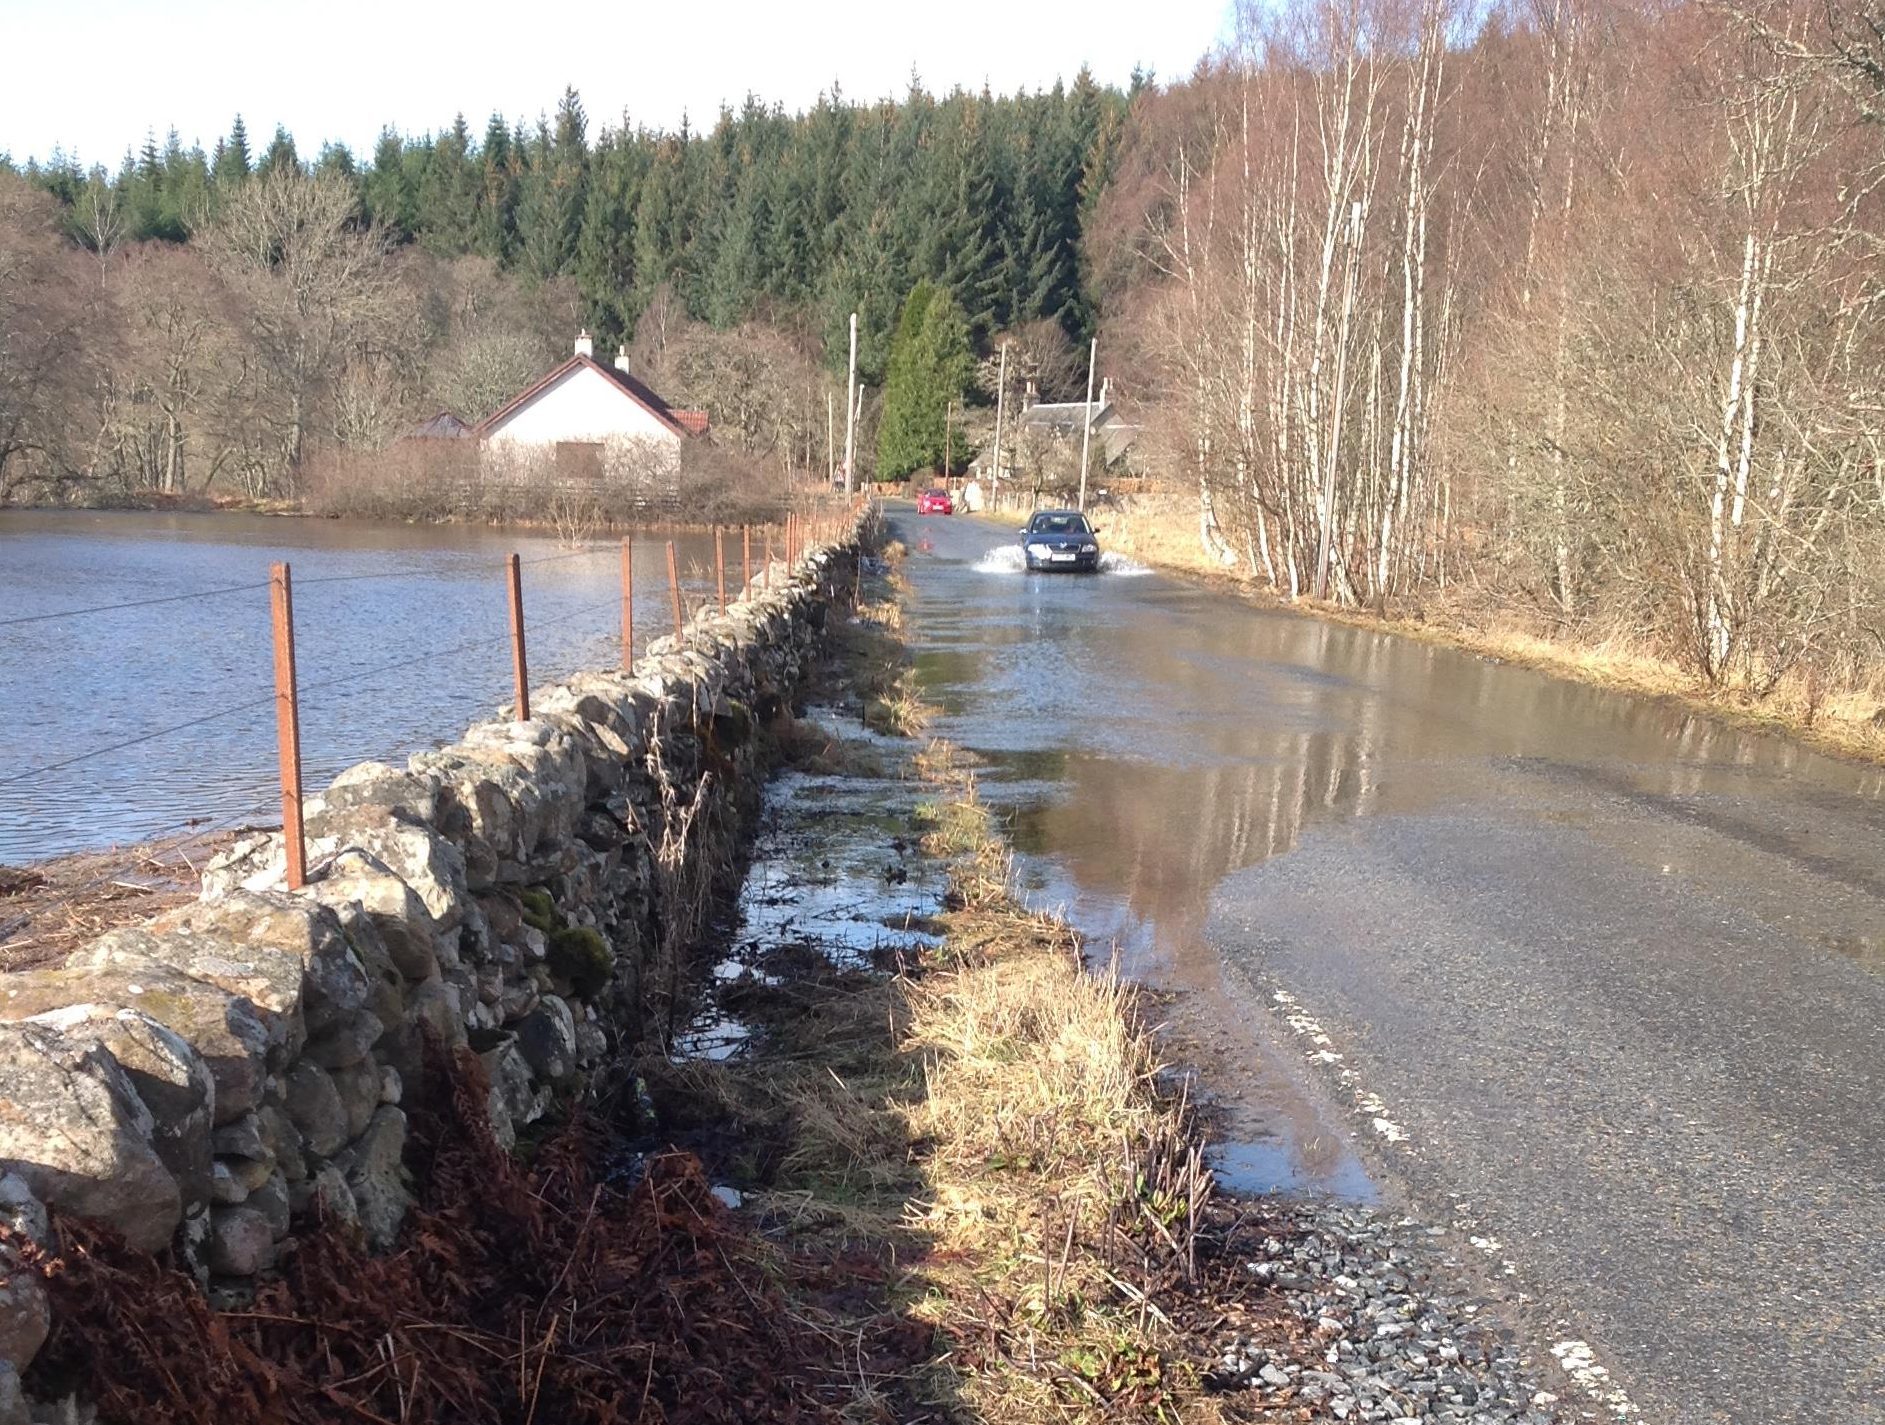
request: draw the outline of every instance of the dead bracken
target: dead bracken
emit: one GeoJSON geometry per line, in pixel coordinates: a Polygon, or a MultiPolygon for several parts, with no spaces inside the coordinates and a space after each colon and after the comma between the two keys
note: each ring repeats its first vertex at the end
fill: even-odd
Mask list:
{"type": "Polygon", "coordinates": [[[107,1419],[183,1425],[360,1421],[436,1422],[833,1421],[858,1369],[891,1372],[928,1353],[928,1333],[882,1317],[873,1330],[835,1342],[816,1317],[818,1298],[831,1287],[832,1262],[803,1267],[758,1245],[715,1200],[696,1157],[677,1152],[623,1160],[620,1139],[599,1118],[580,1114],[537,1143],[527,1163],[497,1146],[484,1105],[488,1089],[475,1056],[463,1052],[448,1068],[447,1109],[413,1122],[426,1191],[395,1252],[370,1256],[350,1229],[327,1224],[302,1236],[281,1275],[243,1309],[214,1310],[191,1277],[161,1257],[132,1251],[76,1223],[59,1223],[60,1265],[47,1275],[57,1325],[30,1378],[44,1394],[81,1385],[107,1419]],[[785,1309],[788,1285],[801,1304],[785,1309]]]}

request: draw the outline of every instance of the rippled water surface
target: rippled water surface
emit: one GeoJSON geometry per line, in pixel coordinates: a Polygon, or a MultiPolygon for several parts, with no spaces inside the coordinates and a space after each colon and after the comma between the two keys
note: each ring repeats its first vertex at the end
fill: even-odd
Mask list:
{"type": "MultiPolygon", "coordinates": [[[[267,580],[270,562],[287,560],[293,568],[304,765],[311,788],[349,764],[454,741],[466,725],[508,701],[511,689],[503,561],[514,550],[523,558],[531,678],[536,684],[588,667],[613,666],[619,654],[619,555],[613,541],[580,551],[544,535],[492,529],[239,516],[0,511],[0,862],[16,863],[183,829],[275,815],[275,749],[267,580]],[[50,619],[36,616],[114,604],[141,606],[50,619]]],[[[635,539],[638,645],[669,630],[664,534],[635,539]]],[[[693,533],[675,539],[688,584],[699,594],[711,586],[712,537],[693,533]]]]}

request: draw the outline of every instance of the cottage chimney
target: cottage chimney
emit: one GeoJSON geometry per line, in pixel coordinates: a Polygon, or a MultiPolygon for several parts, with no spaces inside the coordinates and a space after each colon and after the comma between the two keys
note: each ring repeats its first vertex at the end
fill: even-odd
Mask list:
{"type": "Polygon", "coordinates": [[[1109,405],[1110,377],[1102,378],[1099,399],[1098,409],[1103,410],[1109,405]]]}
{"type": "Polygon", "coordinates": [[[593,339],[585,327],[579,332],[574,344],[574,355],[593,359],[594,347],[593,339]]]}
{"type": "Polygon", "coordinates": [[[613,362],[617,369],[625,373],[630,373],[630,360],[625,345],[618,345],[618,350],[613,362]]]}
{"type": "Polygon", "coordinates": [[[1035,380],[1030,378],[1025,381],[1023,400],[1023,411],[1030,409],[1037,403],[1037,389],[1035,380]]]}

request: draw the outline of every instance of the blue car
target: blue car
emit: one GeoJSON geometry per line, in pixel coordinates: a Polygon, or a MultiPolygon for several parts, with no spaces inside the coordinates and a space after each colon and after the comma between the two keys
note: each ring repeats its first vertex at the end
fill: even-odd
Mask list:
{"type": "Polygon", "coordinates": [[[1073,511],[1037,511],[1020,531],[1027,571],[1096,572],[1099,566],[1100,552],[1095,532],[1083,514],[1073,511]]]}

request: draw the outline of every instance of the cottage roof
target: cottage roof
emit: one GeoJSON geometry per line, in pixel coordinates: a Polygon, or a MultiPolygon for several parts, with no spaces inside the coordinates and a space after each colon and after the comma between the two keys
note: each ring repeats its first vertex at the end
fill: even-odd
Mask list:
{"type": "Polygon", "coordinates": [[[451,411],[442,410],[414,427],[409,433],[410,438],[431,439],[447,439],[462,438],[472,434],[474,428],[451,411]]]}
{"type": "Polygon", "coordinates": [[[1023,425],[1045,428],[1058,433],[1079,432],[1090,413],[1094,429],[1098,430],[1114,420],[1114,409],[1110,403],[1067,402],[1063,403],[1037,403],[1026,408],[1021,415],[1023,425]]]}
{"type": "Polygon", "coordinates": [[[665,427],[680,436],[703,433],[707,424],[705,412],[676,412],[649,387],[619,367],[603,364],[580,350],[479,424],[475,433],[485,437],[536,397],[579,369],[586,367],[600,374],[627,397],[643,407],[665,427]]]}

